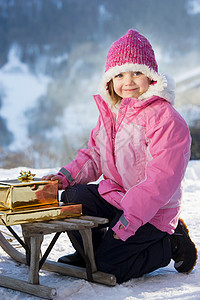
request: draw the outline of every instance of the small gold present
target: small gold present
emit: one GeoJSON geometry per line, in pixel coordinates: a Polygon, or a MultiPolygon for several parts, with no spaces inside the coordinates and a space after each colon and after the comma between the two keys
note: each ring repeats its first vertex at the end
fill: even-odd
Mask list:
{"type": "Polygon", "coordinates": [[[9,180],[5,181],[0,181],[0,211],[11,210],[11,211],[24,210],[31,208],[38,208],[47,205],[51,205],[57,208],[58,204],[58,181],[45,181],[39,180],[28,182],[20,182],[17,180],[9,180]]]}

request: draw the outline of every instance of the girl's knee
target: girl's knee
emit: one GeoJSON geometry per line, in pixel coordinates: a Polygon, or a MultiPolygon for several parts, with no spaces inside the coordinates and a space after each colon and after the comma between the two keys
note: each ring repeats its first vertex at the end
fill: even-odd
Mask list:
{"type": "Polygon", "coordinates": [[[71,203],[78,204],[79,202],[80,197],[79,196],[79,189],[77,185],[67,188],[66,189],[66,190],[62,192],[61,197],[61,201],[65,203],[71,203]]]}
{"type": "Polygon", "coordinates": [[[121,271],[119,266],[108,262],[109,261],[105,262],[103,258],[99,256],[96,256],[96,260],[97,270],[101,272],[111,274],[115,276],[116,278],[116,282],[119,284],[123,283],[124,281],[123,275],[121,271]]]}

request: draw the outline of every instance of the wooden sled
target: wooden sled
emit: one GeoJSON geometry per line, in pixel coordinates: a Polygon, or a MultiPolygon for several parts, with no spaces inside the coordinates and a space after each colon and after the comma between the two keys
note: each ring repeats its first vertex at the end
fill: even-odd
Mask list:
{"type": "MultiPolygon", "coordinates": [[[[94,282],[112,286],[116,285],[116,279],[114,275],[101,272],[98,271],[95,263],[92,239],[92,233],[91,228],[97,227],[100,224],[105,224],[109,221],[105,218],[101,218],[86,216],[80,216],[82,217],[69,218],[62,220],[54,220],[50,221],[21,224],[24,241],[23,241],[13,232],[11,227],[8,228],[20,242],[26,250],[26,255],[15,249],[7,240],[0,231],[0,245],[7,254],[13,259],[21,263],[30,265],[28,282],[2,275],[0,275],[0,286],[27,293],[43,298],[52,299],[56,296],[57,292],[55,288],[52,288],[39,284],[39,270],[41,269],[66,275],[84,279],[94,282]],[[69,236],[71,234],[71,230],[79,230],[82,237],[84,248],[82,255],[86,262],[86,268],[78,267],[47,260],[49,254],[59,236],[63,232],[68,232],[69,236]],[[42,258],[40,258],[41,246],[44,236],[45,235],[55,233],[53,238],[42,258]]],[[[72,234],[69,238],[73,238],[72,234]]]]}

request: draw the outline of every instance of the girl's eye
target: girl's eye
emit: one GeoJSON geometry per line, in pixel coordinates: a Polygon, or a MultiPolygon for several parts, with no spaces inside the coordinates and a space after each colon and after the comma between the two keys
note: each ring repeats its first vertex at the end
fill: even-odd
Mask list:
{"type": "Polygon", "coordinates": [[[123,76],[123,74],[119,74],[114,77],[116,78],[122,78],[123,76]]]}
{"type": "Polygon", "coordinates": [[[136,72],[134,72],[134,76],[140,76],[142,73],[138,71],[136,72]]]}

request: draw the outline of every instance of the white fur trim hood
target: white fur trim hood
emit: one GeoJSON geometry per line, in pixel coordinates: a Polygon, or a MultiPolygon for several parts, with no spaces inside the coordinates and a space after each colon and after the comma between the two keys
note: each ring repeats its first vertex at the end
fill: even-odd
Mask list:
{"type": "Polygon", "coordinates": [[[127,63],[125,64],[120,66],[116,66],[112,68],[111,68],[106,72],[104,73],[100,87],[100,94],[104,100],[110,103],[111,99],[108,89],[108,85],[107,87],[108,82],[118,74],[124,72],[128,72],[132,71],[133,72],[137,71],[141,72],[147,76],[149,78],[155,82],[155,83],[150,85],[148,90],[137,99],[142,100],[144,100],[153,96],[158,96],[163,98],[169,102],[173,105],[174,104],[175,92],[175,83],[174,79],[170,76],[165,74],[160,74],[149,68],[148,66],[139,64],[133,64],[127,63]]]}

